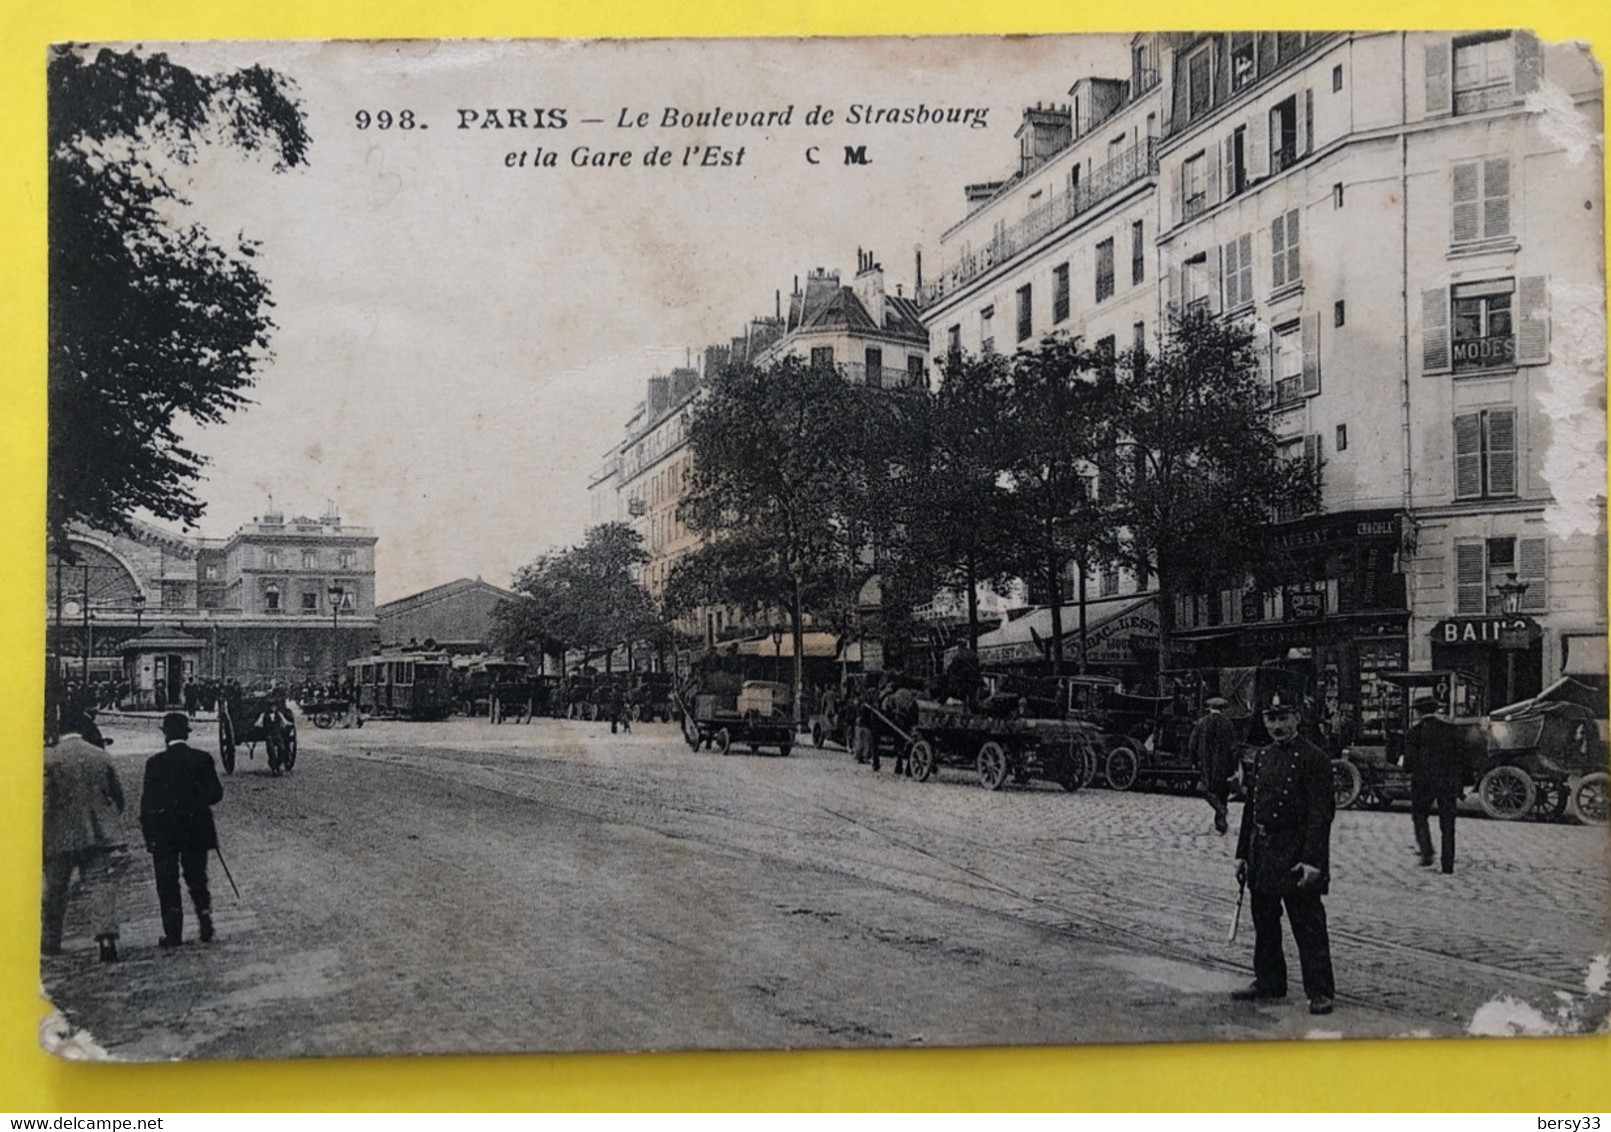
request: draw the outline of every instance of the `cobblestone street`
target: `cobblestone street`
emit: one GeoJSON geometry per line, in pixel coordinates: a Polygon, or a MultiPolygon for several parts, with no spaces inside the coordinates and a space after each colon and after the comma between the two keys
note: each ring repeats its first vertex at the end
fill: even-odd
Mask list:
{"type": "MultiPolygon", "coordinates": [[[[441,724],[371,723],[357,731],[302,729],[298,766],[280,779],[243,755],[216,815],[240,899],[214,861],[212,876],[220,939],[160,954],[154,889],[143,853],[127,862],[122,964],[99,965],[75,899],[64,956],[45,960],[43,986],[77,1034],[117,1058],[280,1056],[398,1052],[999,1044],[1598,1030],[1607,1020],[1608,844],[1606,829],[1462,818],[1455,875],[1416,867],[1407,811],[1340,813],[1334,828],[1330,917],[1340,997],[1335,1015],[1312,1020],[1297,989],[1280,1004],[1234,1004],[1225,996],[1251,976],[1252,927],[1245,913],[1237,942],[1225,942],[1236,902],[1232,837],[1212,833],[1209,807],[1194,797],[1029,786],[988,793],[956,769],[925,785],[872,773],[840,750],[797,747],[794,755],[690,753],[674,726],[652,724],[612,737],[607,725],[540,720],[527,727],[460,719],[441,724]]],[[[143,760],[159,739],[150,721],[122,721],[107,728],[134,812],[143,760]]]]}

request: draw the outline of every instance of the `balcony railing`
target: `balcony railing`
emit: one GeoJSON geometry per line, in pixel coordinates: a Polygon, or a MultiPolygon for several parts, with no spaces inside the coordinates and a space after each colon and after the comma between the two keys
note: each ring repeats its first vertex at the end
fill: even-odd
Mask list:
{"type": "Polygon", "coordinates": [[[916,300],[920,308],[930,306],[984,273],[1007,262],[1049,234],[1132,185],[1157,174],[1156,139],[1149,137],[1105,163],[1085,182],[1055,195],[1029,211],[1021,221],[1002,227],[981,249],[968,251],[943,268],[934,280],[923,283],[917,290],[916,300]]]}
{"type": "Polygon", "coordinates": [[[1456,115],[1475,113],[1511,105],[1516,102],[1515,88],[1511,81],[1506,80],[1500,83],[1465,89],[1455,89],[1453,96],[1453,111],[1456,115]]]}
{"type": "Polygon", "coordinates": [[[926,370],[914,375],[904,368],[884,366],[871,367],[863,363],[842,363],[840,368],[852,383],[869,385],[878,388],[897,388],[923,384],[926,376],[926,370]]]}

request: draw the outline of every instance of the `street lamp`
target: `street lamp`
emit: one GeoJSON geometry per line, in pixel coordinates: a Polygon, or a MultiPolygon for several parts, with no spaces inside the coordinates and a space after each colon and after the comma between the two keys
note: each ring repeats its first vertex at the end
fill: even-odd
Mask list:
{"type": "Polygon", "coordinates": [[[136,617],[136,623],[137,635],[141,630],[143,619],[143,612],[147,599],[143,592],[138,592],[130,599],[134,609],[136,617]]]}
{"type": "Polygon", "coordinates": [[[331,659],[333,667],[339,665],[339,612],[346,590],[339,584],[332,584],[327,591],[331,601],[333,634],[331,659]]]}
{"type": "MultiPolygon", "coordinates": [[[[1525,636],[1516,634],[1507,627],[1502,627],[1500,643],[1506,657],[1506,702],[1513,702],[1515,698],[1515,685],[1516,655],[1519,648],[1525,647],[1525,636]],[[1520,635],[1521,640],[1513,639],[1520,635]]],[[[1502,609],[1505,614],[1513,616],[1520,613],[1524,596],[1529,587],[1528,583],[1519,581],[1519,575],[1515,572],[1507,572],[1507,581],[1496,584],[1495,588],[1501,599],[1502,609]]]]}
{"type": "Polygon", "coordinates": [[[774,624],[771,629],[771,638],[774,645],[774,682],[781,682],[781,647],[784,631],[782,624],[774,624]]]}

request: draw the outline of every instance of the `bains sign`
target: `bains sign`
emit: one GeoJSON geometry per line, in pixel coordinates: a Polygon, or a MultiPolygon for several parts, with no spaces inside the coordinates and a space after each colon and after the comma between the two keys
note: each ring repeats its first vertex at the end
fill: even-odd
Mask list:
{"type": "Polygon", "coordinates": [[[1489,616],[1485,617],[1454,617],[1438,622],[1429,633],[1433,642],[1445,645],[1498,645],[1512,642],[1517,635],[1524,635],[1529,643],[1536,640],[1541,631],[1536,622],[1526,616],[1489,616]]]}

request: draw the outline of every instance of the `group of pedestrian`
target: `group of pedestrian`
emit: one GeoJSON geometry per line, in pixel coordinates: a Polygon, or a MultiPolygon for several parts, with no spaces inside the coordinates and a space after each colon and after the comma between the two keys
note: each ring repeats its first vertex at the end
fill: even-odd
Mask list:
{"type": "MultiPolygon", "coordinates": [[[[91,923],[101,962],[119,961],[118,864],[129,846],[123,819],[126,804],[123,788],[92,714],[76,709],[62,713],[57,741],[44,750],[43,875],[41,950],[46,955],[60,954],[72,878],[76,871],[89,893],[91,923]]],[[[215,937],[208,877],[208,854],[219,846],[211,808],[224,796],[211,754],[189,746],[190,723],[186,712],[167,712],[160,723],[166,746],[145,762],[138,821],[144,845],[152,860],[163,933],[158,942],[161,949],[174,949],[183,942],[184,916],[180,882],[189,890],[200,939],[206,943],[215,937]]]]}

